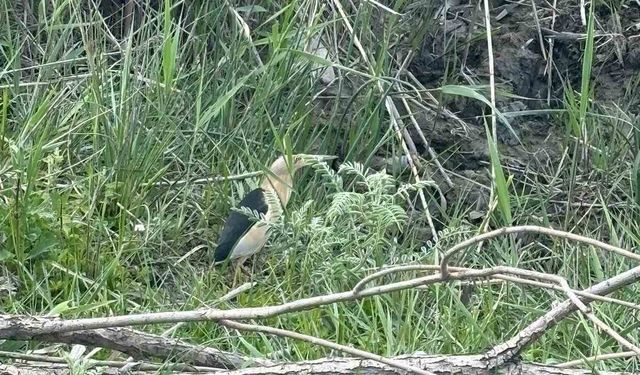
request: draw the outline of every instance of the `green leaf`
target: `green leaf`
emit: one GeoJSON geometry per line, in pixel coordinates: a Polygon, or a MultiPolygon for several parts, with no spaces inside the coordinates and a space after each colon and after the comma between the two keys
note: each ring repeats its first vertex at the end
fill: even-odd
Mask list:
{"type": "Polygon", "coordinates": [[[637,203],[640,207],[640,153],[638,153],[635,158],[631,172],[631,176],[634,189],[636,205],[637,203]]]}
{"type": "Polygon", "coordinates": [[[39,233],[31,250],[28,255],[28,259],[36,259],[49,251],[57,245],[58,241],[54,235],[50,232],[46,231],[41,231],[43,232],[39,233]]]}
{"type": "Polygon", "coordinates": [[[69,311],[72,307],[71,305],[71,301],[65,301],[56,305],[47,315],[48,316],[53,316],[60,315],[64,313],[69,311]]]}
{"type": "Polygon", "coordinates": [[[501,111],[494,107],[491,103],[485,96],[481,94],[471,87],[458,85],[446,85],[440,88],[441,91],[446,94],[462,96],[472,98],[480,101],[484,103],[491,108],[493,112],[496,116],[510,131],[515,138],[520,142],[521,142],[518,136],[510,124],[507,118],[503,115],[501,111]]]}
{"type": "Polygon", "coordinates": [[[250,77],[251,78],[255,73],[254,70],[247,75],[243,77],[229,90],[226,93],[219,97],[213,105],[203,112],[201,119],[202,122],[205,123],[217,117],[222,109],[231,99],[244,85],[250,77]]]}
{"type": "Polygon", "coordinates": [[[115,300],[108,300],[110,301],[100,302],[90,303],[82,305],[75,307],[69,307],[65,312],[77,314],[83,313],[91,311],[95,311],[99,309],[100,308],[108,306],[113,303],[118,302],[115,300]]]}
{"type": "Polygon", "coordinates": [[[494,173],[494,185],[495,185],[499,208],[506,225],[510,225],[512,221],[512,216],[510,206],[510,199],[507,184],[501,164],[496,144],[491,135],[491,133],[487,127],[486,129],[488,140],[490,154],[491,164],[494,173]]]}
{"type": "Polygon", "coordinates": [[[13,258],[14,256],[14,254],[5,249],[1,249],[0,252],[0,262],[2,262],[13,258]]]}
{"type": "Polygon", "coordinates": [[[586,119],[587,112],[589,105],[590,90],[591,74],[593,62],[594,46],[594,21],[593,6],[591,6],[589,12],[589,17],[587,27],[587,35],[585,49],[583,57],[581,85],[580,104],[580,120],[579,120],[581,132],[586,133],[581,136],[587,136],[586,119]]]}

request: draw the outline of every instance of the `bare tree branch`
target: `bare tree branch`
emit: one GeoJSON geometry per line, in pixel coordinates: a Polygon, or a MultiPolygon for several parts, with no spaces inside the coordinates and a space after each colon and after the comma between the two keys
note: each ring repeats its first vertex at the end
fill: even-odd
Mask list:
{"type": "MultiPolygon", "coordinates": [[[[124,353],[136,359],[145,359],[156,358],[200,366],[232,369],[245,367],[249,365],[265,365],[272,362],[255,358],[251,358],[232,353],[228,353],[211,348],[193,345],[177,339],[167,338],[127,328],[112,327],[93,330],[79,331],[63,333],[54,333],[32,336],[32,340],[57,343],[76,344],[106,348],[124,353]]],[[[28,319],[36,319],[42,322],[53,322],[61,319],[53,317],[27,318],[28,319]]],[[[11,321],[15,322],[20,320],[20,317],[14,317],[11,321]]],[[[19,339],[16,337],[4,336],[8,339],[19,339]]],[[[4,319],[3,315],[0,320],[4,319]]]]}
{"type": "MultiPolygon", "coordinates": [[[[221,369],[214,368],[172,363],[173,364],[158,364],[130,361],[96,360],[88,359],[85,367],[106,367],[121,368],[125,367],[129,369],[148,371],[166,370],[170,368],[176,371],[195,372],[217,371],[221,369]]],[[[12,352],[0,351],[0,357],[10,358],[34,363],[69,364],[66,358],[32,354],[16,353],[12,352]]]]}
{"type": "MultiPolygon", "coordinates": [[[[449,281],[484,279],[489,277],[548,288],[564,292],[569,299],[532,324],[513,338],[495,347],[482,357],[489,368],[496,368],[504,365],[524,348],[557,322],[578,309],[600,328],[624,346],[640,355],[640,349],[623,337],[593,314],[587,304],[596,299],[605,299],[595,296],[610,293],[640,279],[640,266],[604,281],[582,292],[574,291],[563,277],[527,270],[501,266],[480,270],[448,266],[447,259],[463,248],[487,239],[511,233],[532,232],[562,237],[593,245],[635,259],[640,257],[628,251],[598,241],[564,232],[533,226],[505,228],[474,237],[455,246],[446,253],[440,266],[441,273],[364,289],[367,283],[385,275],[402,271],[434,270],[434,266],[401,266],[377,272],[365,278],[349,291],[307,298],[272,306],[223,310],[208,308],[190,311],[149,313],[115,317],[64,320],[50,317],[35,317],[0,315],[0,339],[21,340],[36,340],[91,345],[119,350],[134,356],[161,357],[210,367],[222,365],[227,368],[238,368],[247,363],[248,359],[238,356],[228,356],[212,349],[202,349],[174,340],[169,345],[165,338],[118,327],[148,324],[203,321],[216,321],[237,329],[251,330],[301,339],[411,371],[420,371],[367,352],[342,346],[319,338],[315,338],[276,328],[232,322],[238,320],[266,318],[309,309],[324,305],[361,299],[367,297],[449,281]],[[144,349],[137,353],[139,346],[140,337],[144,340],[144,349]],[[123,335],[134,339],[133,343],[122,339],[123,335]]],[[[627,304],[612,298],[607,298],[607,302],[627,304]]],[[[259,366],[270,365],[265,361],[259,361],[259,366]]]]}
{"type": "MultiPolygon", "coordinates": [[[[417,264],[413,265],[404,265],[385,268],[370,275],[360,280],[352,290],[358,292],[363,289],[367,284],[384,276],[396,273],[414,271],[433,271],[440,270],[441,266],[437,265],[428,265],[417,264]]],[[[500,274],[493,275],[496,282],[501,281],[509,281],[514,283],[534,286],[559,291],[564,290],[558,285],[532,280],[500,274]]],[[[640,305],[630,302],[610,297],[595,294],[585,291],[573,290],[575,294],[582,297],[586,297],[592,300],[616,304],[637,310],[640,310],[640,305]]],[[[469,271],[474,269],[463,267],[448,267],[449,270],[454,272],[465,271],[469,271]]],[[[468,283],[473,283],[476,281],[464,281],[468,283]]]]}
{"type": "MultiPolygon", "coordinates": [[[[31,340],[48,334],[69,332],[109,327],[133,326],[134,325],[202,321],[236,320],[265,318],[308,309],[334,303],[360,299],[365,297],[403,290],[444,281],[478,278],[482,278],[499,273],[507,273],[511,270],[518,270],[507,267],[497,267],[491,269],[475,270],[450,274],[445,278],[440,274],[427,276],[370,288],[355,293],[351,291],[307,298],[272,306],[223,310],[212,309],[189,311],[152,313],[110,317],[66,320],[59,319],[55,320],[42,318],[20,316],[0,315],[0,339],[31,340]]],[[[640,266],[597,285],[607,284],[607,288],[588,289],[587,292],[598,294],[606,294],[632,283],[640,278],[640,266]]],[[[517,272],[530,272],[522,269],[517,272]]]]}
{"type": "MultiPolygon", "coordinates": [[[[512,338],[503,343],[495,346],[486,353],[484,355],[491,365],[492,368],[496,368],[507,362],[516,356],[525,347],[534,341],[541,335],[578,308],[571,301],[566,300],[532,323],[512,338]]],[[[597,284],[586,290],[587,292],[602,295],[608,294],[627,285],[631,284],[640,280],[640,265],[597,284]]],[[[590,302],[590,298],[582,298],[586,303],[590,302]]]]}
{"type": "Polygon", "coordinates": [[[614,353],[602,354],[581,359],[562,363],[557,365],[557,367],[564,368],[576,367],[577,366],[592,362],[608,360],[610,359],[627,358],[639,356],[633,351],[626,351],[624,352],[614,353]]]}
{"type": "Polygon", "coordinates": [[[228,327],[243,331],[258,332],[305,341],[317,345],[340,351],[352,355],[382,363],[394,368],[424,375],[434,375],[432,372],[423,370],[422,369],[408,364],[402,361],[398,361],[358,349],[338,344],[327,340],[282,329],[266,326],[247,324],[226,320],[221,320],[220,323],[228,327]]]}
{"type": "MultiPolygon", "coordinates": [[[[592,370],[566,369],[538,364],[508,363],[499,369],[490,369],[481,355],[455,356],[433,356],[421,354],[393,357],[393,360],[402,362],[409,366],[417,367],[429,372],[444,375],[448,374],[467,375],[584,375],[592,374],[592,370]]],[[[267,366],[246,368],[241,370],[206,372],[197,373],[204,375],[298,375],[302,374],[317,375],[339,375],[348,374],[371,375],[399,375],[398,369],[372,360],[363,360],[359,358],[328,358],[325,359],[267,366]]],[[[71,373],[63,365],[27,363],[20,363],[11,365],[0,365],[0,375],[66,375],[71,373]]],[[[600,375],[626,375],[631,373],[599,371],[600,375]]],[[[119,374],[119,370],[106,368],[103,374],[119,374]]],[[[150,374],[155,372],[135,371],[130,374],[150,374]]],[[[173,372],[180,374],[189,374],[186,372],[173,372]]]]}
{"type": "Polygon", "coordinates": [[[448,273],[449,259],[456,253],[472,245],[483,241],[489,239],[509,234],[520,233],[535,233],[544,234],[550,236],[563,238],[574,241],[591,245],[640,262],[640,255],[634,253],[624,249],[593,239],[575,234],[554,229],[530,225],[521,226],[505,227],[473,237],[459,243],[446,252],[443,256],[441,262],[441,272],[445,277],[448,273]]]}

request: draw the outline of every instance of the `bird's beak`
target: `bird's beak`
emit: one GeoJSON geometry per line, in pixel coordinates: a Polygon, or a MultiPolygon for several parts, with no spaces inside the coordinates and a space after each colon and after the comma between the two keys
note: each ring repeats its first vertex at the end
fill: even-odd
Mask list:
{"type": "Polygon", "coordinates": [[[316,155],[315,158],[320,161],[327,161],[336,159],[339,157],[332,155],[316,155]]]}
{"type": "Polygon", "coordinates": [[[337,156],[329,155],[324,155],[302,154],[298,154],[299,160],[296,164],[296,168],[298,168],[312,164],[319,161],[321,162],[330,160],[337,159],[337,156]]]}
{"type": "Polygon", "coordinates": [[[299,154],[301,160],[307,164],[312,161],[325,161],[332,160],[337,158],[337,156],[329,155],[325,155],[305,154],[299,154]]]}
{"type": "Polygon", "coordinates": [[[306,155],[306,157],[302,159],[304,160],[304,164],[307,165],[312,164],[312,160],[323,162],[335,159],[337,159],[337,156],[329,155],[306,155]]]}

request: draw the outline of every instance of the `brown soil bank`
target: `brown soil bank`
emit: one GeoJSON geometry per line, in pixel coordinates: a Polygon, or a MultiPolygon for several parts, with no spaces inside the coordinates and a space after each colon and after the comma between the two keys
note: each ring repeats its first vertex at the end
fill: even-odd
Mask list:
{"type": "MultiPolygon", "coordinates": [[[[499,146],[503,164],[521,183],[526,174],[550,172],[559,164],[571,138],[565,127],[567,113],[557,109],[567,109],[567,90],[580,91],[582,75],[582,64],[587,28],[583,23],[578,1],[526,1],[517,3],[492,0],[491,7],[495,74],[499,109],[507,114],[518,138],[501,123],[498,129],[499,146]],[[521,111],[539,110],[523,116],[521,111]]],[[[633,0],[612,6],[599,3],[594,10],[595,22],[595,50],[591,77],[593,104],[618,108],[630,119],[626,125],[637,123],[640,110],[640,4],[633,0]]],[[[428,88],[439,87],[445,84],[486,85],[489,81],[489,59],[485,34],[484,12],[477,2],[450,6],[445,16],[441,16],[439,29],[424,40],[420,51],[409,67],[409,71],[428,88]]],[[[478,186],[477,181],[488,186],[488,151],[483,117],[486,107],[476,99],[449,96],[442,99],[442,104],[463,119],[467,126],[443,117],[421,112],[420,125],[432,148],[440,155],[444,167],[452,173],[456,186],[448,191],[447,198],[454,201],[463,194],[468,203],[476,203],[481,210],[485,210],[488,190],[478,186]]],[[[415,132],[413,138],[420,151],[425,151],[420,138],[415,132]]],[[[583,13],[589,18],[588,4],[583,13]]],[[[481,91],[489,97],[486,87],[481,91]]]]}

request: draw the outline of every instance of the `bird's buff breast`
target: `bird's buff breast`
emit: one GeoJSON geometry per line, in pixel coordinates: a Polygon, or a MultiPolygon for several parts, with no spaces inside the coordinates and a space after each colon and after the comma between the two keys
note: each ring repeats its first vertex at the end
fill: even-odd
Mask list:
{"type": "Polygon", "coordinates": [[[266,241],[266,237],[268,226],[266,225],[258,225],[256,224],[242,237],[236,246],[231,257],[235,258],[247,256],[251,255],[259,251],[265,245],[266,241]]]}

